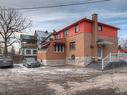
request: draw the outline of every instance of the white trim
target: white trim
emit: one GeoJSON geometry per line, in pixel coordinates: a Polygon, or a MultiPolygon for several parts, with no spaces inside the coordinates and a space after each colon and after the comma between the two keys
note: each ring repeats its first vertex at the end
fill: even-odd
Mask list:
{"type": "Polygon", "coordinates": [[[33,54],[33,51],[36,50],[37,52],[37,49],[27,49],[29,48],[25,49],[21,49],[21,55],[28,56],[36,56],[38,54],[33,54]],[[31,53],[29,54],[26,53],[27,50],[30,50],[31,53]],[[24,52],[22,51],[24,50],[24,52]]]}

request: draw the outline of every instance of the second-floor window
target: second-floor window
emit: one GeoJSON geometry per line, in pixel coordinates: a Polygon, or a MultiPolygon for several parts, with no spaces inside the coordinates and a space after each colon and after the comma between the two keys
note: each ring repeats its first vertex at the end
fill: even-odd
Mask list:
{"type": "Polygon", "coordinates": [[[75,31],[76,33],[79,32],[79,25],[76,25],[75,27],[75,31]]]}
{"type": "Polygon", "coordinates": [[[66,37],[68,34],[68,30],[66,30],[63,32],[63,36],[66,37]]]}
{"type": "Polygon", "coordinates": [[[76,48],[76,43],[75,42],[71,42],[69,43],[70,49],[71,50],[75,50],[76,48]]]}
{"type": "Polygon", "coordinates": [[[98,31],[102,31],[102,26],[100,24],[98,27],[98,31]]]}
{"type": "Polygon", "coordinates": [[[58,35],[55,36],[55,39],[59,39],[60,37],[59,33],[58,35]]]}

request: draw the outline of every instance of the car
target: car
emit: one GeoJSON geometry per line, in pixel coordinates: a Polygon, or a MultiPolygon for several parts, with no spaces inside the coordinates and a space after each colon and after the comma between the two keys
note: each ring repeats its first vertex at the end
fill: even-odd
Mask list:
{"type": "Polygon", "coordinates": [[[0,57],[0,68],[13,67],[13,59],[9,56],[5,57],[0,57]]]}
{"type": "Polygon", "coordinates": [[[27,67],[28,68],[40,67],[41,66],[40,62],[36,61],[35,58],[25,58],[23,61],[23,66],[27,67]]]}

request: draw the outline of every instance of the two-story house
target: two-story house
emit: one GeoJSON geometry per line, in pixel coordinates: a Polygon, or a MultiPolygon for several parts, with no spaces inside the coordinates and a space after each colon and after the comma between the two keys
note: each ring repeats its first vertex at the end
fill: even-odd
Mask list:
{"type": "Polygon", "coordinates": [[[54,37],[54,40],[52,40],[42,46],[42,51],[37,53],[37,59],[41,60],[43,64],[71,64],[75,65],[84,66],[88,64],[92,61],[96,61],[100,60],[106,56],[111,52],[113,53],[117,53],[118,51],[118,28],[104,23],[98,22],[98,16],[97,14],[93,14],[92,16],[92,20],[90,19],[84,18],[64,28],[59,31],[53,33],[54,37]]]}
{"type": "Polygon", "coordinates": [[[21,45],[20,51],[20,55],[24,56],[22,57],[25,58],[35,58],[36,60],[37,56],[37,40],[35,36],[29,35],[20,35],[21,45]]]}

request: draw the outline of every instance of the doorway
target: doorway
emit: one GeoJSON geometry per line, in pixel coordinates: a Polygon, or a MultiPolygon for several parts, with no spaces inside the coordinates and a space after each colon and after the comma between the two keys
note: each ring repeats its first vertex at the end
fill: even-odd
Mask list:
{"type": "Polygon", "coordinates": [[[102,60],[103,58],[103,47],[98,47],[98,60],[102,60]]]}

